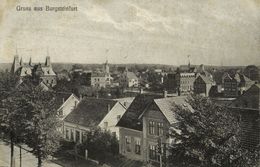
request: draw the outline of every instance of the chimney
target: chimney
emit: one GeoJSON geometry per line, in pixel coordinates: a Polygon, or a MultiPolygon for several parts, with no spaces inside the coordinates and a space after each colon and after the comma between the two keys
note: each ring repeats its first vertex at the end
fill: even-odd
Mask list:
{"type": "Polygon", "coordinates": [[[79,100],[81,101],[83,98],[81,93],[80,96],[79,100]]]}
{"type": "Polygon", "coordinates": [[[140,88],[139,93],[142,94],[143,94],[143,88],[140,88]]]}
{"type": "Polygon", "coordinates": [[[109,112],[111,109],[111,107],[109,103],[107,106],[107,111],[109,112]]]}
{"type": "Polygon", "coordinates": [[[167,91],[165,89],[163,92],[163,97],[166,98],[167,98],[167,91]]]}
{"type": "Polygon", "coordinates": [[[66,99],[62,98],[63,103],[66,101],[64,100],[66,99]]]}

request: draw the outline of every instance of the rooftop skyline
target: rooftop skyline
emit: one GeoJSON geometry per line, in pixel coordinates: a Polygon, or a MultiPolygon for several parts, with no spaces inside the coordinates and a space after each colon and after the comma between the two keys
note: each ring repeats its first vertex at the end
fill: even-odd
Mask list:
{"type": "Polygon", "coordinates": [[[127,63],[165,64],[172,65],[188,64],[188,55],[190,55],[191,64],[224,65],[244,65],[253,64],[260,65],[260,0],[231,0],[227,1],[223,0],[217,1],[210,0],[194,1],[189,0],[181,1],[177,1],[168,0],[162,1],[146,0],[142,1],[134,0],[119,1],[113,0],[92,0],[88,1],[76,0],[72,2],[68,0],[58,1],[45,0],[41,1],[23,0],[18,3],[16,0],[3,0],[0,5],[0,62],[12,62],[17,50],[19,56],[26,62],[31,56],[34,62],[43,62],[48,54],[53,62],[78,63],[90,64],[95,63],[103,63],[108,59],[110,63],[116,64],[127,63]],[[44,11],[40,12],[16,11],[16,5],[25,6],[77,6],[79,11],[73,12],[50,12],[44,11]]]}

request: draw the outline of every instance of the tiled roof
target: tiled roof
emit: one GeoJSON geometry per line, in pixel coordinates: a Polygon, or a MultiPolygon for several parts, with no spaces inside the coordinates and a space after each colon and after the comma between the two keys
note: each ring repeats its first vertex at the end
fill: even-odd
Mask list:
{"type": "Polygon", "coordinates": [[[98,125],[108,112],[108,106],[109,106],[111,110],[113,107],[117,102],[117,101],[105,99],[104,99],[84,98],[70,114],[65,118],[65,122],[76,124],[87,127],[93,127],[98,126],[98,125]]]}
{"type": "Polygon", "coordinates": [[[187,109],[191,111],[191,112],[195,111],[193,109],[188,103],[185,96],[178,96],[174,97],[164,98],[159,99],[155,99],[154,101],[166,118],[169,122],[171,124],[178,122],[176,119],[176,115],[174,111],[174,106],[179,105],[177,106],[182,106],[182,107],[187,109]]]}
{"type": "Polygon", "coordinates": [[[91,76],[92,77],[106,77],[108,75],[106,73],[102,72],[94,72],[96,73],[92,73],[91,76]]]}
{"type": "Polygon", "coordinates": [[[152,103],[155,98],[159,98],[163,96],[160,95],[154,95],[140,94],[136,96],[134,100],[126,111],[116,126],[128,128],[136,130],[142,131],[143,126],[142,124],[142,120],[138,118],[143,112],[146,107],[152,103]]]}
{"type": "Polygon", "coordinates": [[[32,67],[26,66],[22,66],[24,67],[20,67],[17,71],[17,73],[18,75],[23,77],[24,76],[31,75],[32,73],[32,67]]]}
{"type": "Polygon", "coordinates": [[[53,70],[52,67],[48,66],[42,66],[42,70],[45,76],[55,76],[56,75],[53,70]]]}
{"type": "Polygon", "coordinates": [[[207,76],[201,75],[197,76],[199,77],[207,84],[212,84],[214,82],[213,79],[207,76]]]}
{"type": "Polygon", "coordinates": [[[126,75],[128,79],[133,79],[138,80],[137,76],[132,72],[127,72],[126,75]]]}
{"type": "MultiPolygon", "coordinates": [[[[60,92],[56,93],[56,102],[59,108],[72,94],[73,93],[63,92],[60,92]]],[[[75,94],[74,96],[76,97],[75,94]]]]}

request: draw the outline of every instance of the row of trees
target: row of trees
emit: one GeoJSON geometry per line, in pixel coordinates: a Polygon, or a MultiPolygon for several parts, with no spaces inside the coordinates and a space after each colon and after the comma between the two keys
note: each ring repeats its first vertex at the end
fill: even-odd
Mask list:
{"type": "Polygon", "coordinates": [[[42,166],[42,160],[46,158],[54,152],[58,148],[59,144],[59,140],[61,136],[58,130],[60,124],[59,120],[57,116],[56,104],[55,102],[56,98],[55,93],[42,91],[40,89],[32,88],[27,91],[21,91],[17,90],[15,86],[16,82],[15,78],[9,73],[0,73],[0,130],[3,135],[5,139],[9,141],[11,146],[11,167],[13,167],[14,163],[14,144],[25,144],[31,148],[31,152],[38,158],[38,167],[42,166]]]}

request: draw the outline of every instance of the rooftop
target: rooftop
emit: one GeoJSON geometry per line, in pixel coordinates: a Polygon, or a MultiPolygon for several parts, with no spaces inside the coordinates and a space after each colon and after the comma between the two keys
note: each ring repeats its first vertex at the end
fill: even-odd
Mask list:
{"type": "Polygon", "coordinates": [[[118,101],[106,99],[86,98],[84,98],[70,114],[65,118],[65,122],[67,122],[76,124],[87,127],[93,127],[98,126],[98,125],[108,112],[109,107],[111,110],[117,102],[118,101]]]}

